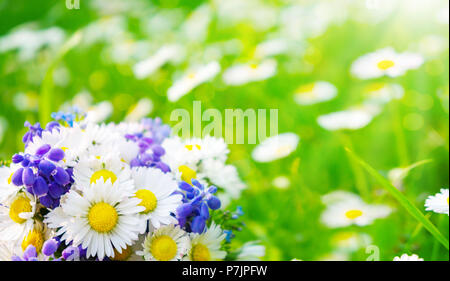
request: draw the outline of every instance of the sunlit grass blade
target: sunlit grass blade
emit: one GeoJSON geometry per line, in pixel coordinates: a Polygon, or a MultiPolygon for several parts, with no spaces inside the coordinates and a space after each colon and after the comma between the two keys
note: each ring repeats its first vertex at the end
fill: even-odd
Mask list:
{"type": "Polygon", "coordinates": [[[39,100],[39,120],[43,125],[50,121],[52,111],[54,110],[53,103],[54,100],[53,95],[53,85],[54,87],[53,78],[53,74],[56,67],[61,60],[65,55],[68,52],[80,42],[82,33],[78,31],[67,40],[59,51],[55,58],[50,65],[45,74],[41,87],[40,95],[39,100]]]}
{"type": "Polygon", "coordinates": [[[419,222],[448,250],[449,248],[449,243],[448,239],[444,236],[442,234],[421,211],[396,188],[385,178],[381,175],[372,167],[367,163],[356,155],[350,149],[346,148],[347,153],[352,157],[373,177],[403,206],[411,216],[415,218],[419,222]]]}

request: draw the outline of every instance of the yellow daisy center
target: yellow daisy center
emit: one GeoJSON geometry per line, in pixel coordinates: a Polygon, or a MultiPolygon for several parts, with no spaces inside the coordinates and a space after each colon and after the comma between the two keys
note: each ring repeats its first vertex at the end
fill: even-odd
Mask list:
{"type": "Polygon", "coordinates": [[[117,179],[117,177],[112,171],[104,169],[102,169],[93,173],[90,179],[90,183],[92,184],[98,182],[96,181],[102,177],[103,177],[105,183],[109,178],[113,184],[117,179]]]}
{"type": "Polygon", "coordinates": [[[378,61],[378,65],[377,63],[378,68],[382,70],[386,70],[394,66],[396,64],[391,60],[383,60],[379,62],[378,61]]]}
{"type": "Polygon", "coordinates": [[[196,77],[195,73],[191,73],[187,75],[187,78],[192,80],[193,79],[196,77]]]}
{"type": "Polygon", "coordinates": [[[30,212],[32,211],[32,207],[30,203],[30,199],[23,197],[19,197],[13,201],[10,207],[9,214],[10,218],[15,222],[21,224],[25,222],[26,220],[20,217],[19,216],[20,213],[26,212],[30,212]]]}
{"type": "Polygon", "coordinates": [[[360,210],[350,210],[346,212],[345,215],[347,218],[352,220],[357,218],[361,216],[362,216],[363,212],[360,210]]]}
{"type": "Polygon", "coordinates": [[[137,198],[141,199],[141,202],[137,205],[145,207],[145,210],[141,213],[148,213],[154,211],[157,206],[157,199],[153,192],[149,190],[144,189],[140,189],[134,194],[137,198]]]}
{"type": "Polygon", "coordinates": [[[256,64],[250,64],[250,67],[252,70],[256,70],[258,67],[258,65],[256,64]]]}
{"type": "Polygon", "coordinates": [[[172,260],[175,256],[177,252],[177,245],[175,241],[170,237],[166,235],[162,235],[154,239],[153,241],[150,249],[151,253],[155,258],[156,259],[160,261],[167,261],[172,260]]]}
{"type": "Polygon", "coordinates": [[[182,173],[181,178],[182,180],[190,184],[192,184],[191,180],[196,178],[196,172],[187,166],[185,165],[183,165],[178,168],[178,170],[182,173]]]}
{"type": "MultiPolygon", "coordinates": [[[[194,146],[194,145],[185,145],[185,148],[191,151],[192,151],[192,150],[194,146]]],[[[201,146],[197,144],[195,146],[198,150],[201,150],[201,146]]]]}
{"type": "Polygon", "coordinates": [[[114,251],[114,258],[111,258],[112,260],[117,261],[124,261],[128,260],[128,259],[131,255],[132,254],[132,250],[131,246],[127,246],[127,248],[121,250],[123,251],[120,254],[115,248],[114,251]]]}
{"type": "Polygon", "coordinates": [[[23,251],[27,250],[26,249],[29,245],[33,245],[36,249],[37,254],[38,253],[41,251],[44,241],[43,233],[42,232],[35,229],[34,229],[30,231],[24,239],[21,245],[23,251]]]}
{"type": "Polygon", "coordinates": [[[191,257],[193,261],[210,261],[211,259],[211,255],[209,250],[205,245],[201,244],[196,244],[192,249],[191,253],[191,257]]]}
{"type": "Polygon", "coordinates": [[[117,225],[118,219],[118,214],[115,208],[107,203],[101,202],[97,203],[90,208],[88,215],[88,221],[91,227],[96,231],[102,233],[108,232],[112,230],[117,225]]]}
{"type": "Polygon", "coordinates": [[[8,179],[8,184],[11,184],[12,182],[12,177],[14,173],[11,173],[11,174],[8,179]]]}

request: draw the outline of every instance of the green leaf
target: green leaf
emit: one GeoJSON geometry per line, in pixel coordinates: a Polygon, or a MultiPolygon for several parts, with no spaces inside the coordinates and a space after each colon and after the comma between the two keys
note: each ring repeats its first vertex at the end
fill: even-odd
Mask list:
{"type": "Polygon", "coordinates": [[[377,172],[374,168],[360,158],[349,149],[345,148],[348,154],[352,157],[372,176],[403,206],[412,217],[413,217],[420,223],[448,250],[449,248],[449,242],[447,238],[433,225],[429,219],[423,215],[421,211],[384,177],[377,172]]]}

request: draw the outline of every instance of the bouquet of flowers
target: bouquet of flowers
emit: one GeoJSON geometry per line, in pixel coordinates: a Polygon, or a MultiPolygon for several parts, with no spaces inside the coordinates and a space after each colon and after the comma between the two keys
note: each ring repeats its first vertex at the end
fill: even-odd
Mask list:
{"type": "Polygon", "coordinates": [[[231,250],[231,238],[245,225],[239,220],[242,210],[238,207],[236,211],[223,210],[231,199],[237,198],[245,185],[240,179],[234,166],[226,164],[228,149],[224,140],[211,137],[183,140],[171,134],[171,128],[158,118],[132,122],[94,124],[83,112],[74,109],[71,113],[60,112],[52,114],[53,121],[42,128],[40,124],[24,123],[28,130],[23,139],[25,151],[15,154],[7,165],[0,167],[0,259],[19,260],[130,260],[163,261],[186,260],[198,261],[213,260],[254,260],[264,255],[264,247],[254,242],[250,242],[235,250],[231,250]]]}

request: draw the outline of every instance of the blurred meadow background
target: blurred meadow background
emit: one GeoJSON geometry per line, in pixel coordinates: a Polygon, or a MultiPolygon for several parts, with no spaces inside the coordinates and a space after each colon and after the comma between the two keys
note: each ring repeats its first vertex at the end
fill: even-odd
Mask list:
{"type": "Polygon", "coordinates": [[[0,159],[9,160],[14,153],[23,150],[22,136],[26,132],[25,121],[46,123],[52,113],[70,104],[96,110],[110,121],[133,120],[145,116],[160,117],[171,126],[170,115],[173,109],[184,108],[191,112],[193,100],[201,100],[203,109],[278,109],[278,132],[293,132],[301,138],[297,149],[286,158],[260,164],[252,158],[253,145],[230,145],[230,163],[237,166],[241,177],[249,185],[240,198],[232,202],[230,208],[243,207],[246,228],[236,235],[236,244],[258,239],[266,248],[265,260],[365,260],[370,254],[365,252],[368,245],[379,246],[381,260],[390,260],[404,253],[417,254],[426,260],[449,260],[449,251],[394,199],[382,185],[345,152],[347,146],[400,190],[437,228],[449,240],[449,216],[425,211],[424,200],[449,185],[449,31],[448,0],[331,0],[327,1],[289,0],[153,0],[80,0],[80,9],[68,9],[64,0],[0,0],[0,159]],[[389,216],[362,227],[329,228],[320,221],[326,207],[321,200],[322,196],[337,189],[359,194],[365,202],[389,205],[394,210],[389,216]],[[372,88],[390,83],[399,84],[401,95],[383,103],[379,112],[367,126],[353,130],[326,130],[316,122],[319,116],[365,103],[372,88]],[[363,80],[350,73],[352,63],[360,57],[386,47],[420,54],[425,61],[422,65],[398,77],[382,77],[363,80]],[[206,64],[216,60],[222,68],[218,74],[175,101],[168,101],[167,92],[172,83],[193,67],[206,64]],[[268,60],[276,63],[276,71],[267,78],[241,85],[224,83],[223,74],[229,67],[241,63],[257,64],[268,60]],[[337,96],[333,99],[312,105],[301,105],[294,98],[300,87],[316,81],[327,81],[337,88],[337,96]],[[164,46],[173,46],[172,54],[155,56],[164,46]],[[141,63],[153,57],[154,69],[141,63]],[[418,162],[413,169],[406,168],[418,162]]]}

